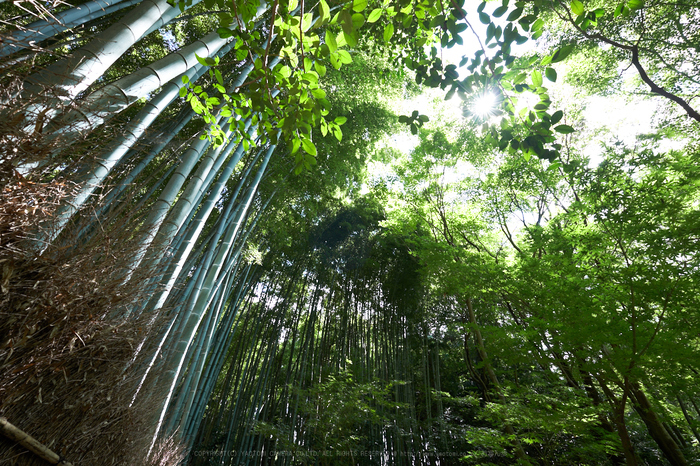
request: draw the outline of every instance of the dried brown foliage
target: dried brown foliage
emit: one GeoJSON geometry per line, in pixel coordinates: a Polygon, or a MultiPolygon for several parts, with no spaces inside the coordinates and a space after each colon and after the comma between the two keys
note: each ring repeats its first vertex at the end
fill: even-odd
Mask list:
{"type": "MultiPolygon", "coordinates": [[[[39,228],[50,228],[55,209],[74,194],[75,186],[62,181],[32,182],[20,175],[16,168],[20,163],[41,160],[56,142],[44,144],[40,135],[28,135],[20,128],[22,117],[0,123],[0,270],[0,415],[75,465],[128,465],[151,464],[161,466],[180,464],[183,456],[182,448],[171,439],[159,444],[150,464],[145,459],[160,406],[160,397],[140,396],[132,406],[132,401],[151,354],[149,337],[158,333],[162,320],[151,315],[124,320],[122,311],[142,300],[144,277],[136,277],[124,284],[124,268],[134,251],[126,232],[100,233],[87,244],[71,241],[71,228],[62,232],[61,242],[42,252],[32,240],[39,228]]],[[[0,436],[0,464],[41,465],[46,463],[19,446],[0,436]]]]}

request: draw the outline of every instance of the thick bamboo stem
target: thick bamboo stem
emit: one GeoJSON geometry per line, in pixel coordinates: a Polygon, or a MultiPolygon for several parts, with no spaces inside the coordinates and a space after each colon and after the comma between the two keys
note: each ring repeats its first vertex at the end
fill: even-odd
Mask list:
{"type": "Polygon", "coordinates": [[[65,466],[72,466],[72,464],[63,459],[57,454],[29,435],[9,422],[5,417],[0,417],[0,432],[11,440],[19,444],[36,455],[52,464],[59,464],[65,466]]]}

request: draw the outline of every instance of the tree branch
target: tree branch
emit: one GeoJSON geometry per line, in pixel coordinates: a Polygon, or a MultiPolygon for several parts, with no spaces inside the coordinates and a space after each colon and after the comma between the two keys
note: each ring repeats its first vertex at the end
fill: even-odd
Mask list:
{"type": "Polygon", "coordinates": [[[638,50],[637,44],[631,47],[632,55],[632,63],[637,70],[642,80],[650,87],[651,91],[667,98],[679,104],[687,113],[690,117],[699,122],[700,122],[700,114],[694,109],[682,98],[663,89],[652,81],[644,69],[639,61],[638,50]]]}

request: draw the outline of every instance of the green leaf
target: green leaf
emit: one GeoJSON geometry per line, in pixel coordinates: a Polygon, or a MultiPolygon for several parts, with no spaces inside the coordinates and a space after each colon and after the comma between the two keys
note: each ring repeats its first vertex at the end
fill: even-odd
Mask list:
{"type": "Polygon", "coordinates": [[[339,57],[337,53],[334,53],[330,55],[330,60],[333,67],[337,70],[338,70],[342,67],[342,63],[340,62],[339,57]]]}
{"type": "Polygon", "coordinates": [[[578,16],[584,13],[584,7],[583,3],[579,0],[572,0],[571,5],[571,9],[574,14],[578,16]]]}
{"type": "Polygon", "coordinates": [[[479,18],[482,23],[486,25],[490,23],[491,21],[489,15],[485,13],[481,12],[479,14],[479,18]]]}
{"type": "Polygon", "coordinates": [[[295,10],[298,5],[298,0],[290,0],[288,4],[288,10],[290,13],[294,10],[295,10]]]}
{"type": "Polygon", "coordinates": [[[291,75],[291,70],[288,65],[284,65],[280,68],[279,73],[285,78],[289,78],[291,75]]]}
{"type": "Polygon", "coordinates": [[[355,29],[359,29],[365,22],[365,16],[360,13],[356,13],[352,15],[352,20],[353,28],[355,29]]]}
{"type": "Polygon", "coordinates": [[[505,14],[507,12],[508,8],[507,6],[502,6],[495,9],[492,14],[495,17],[499,18],[505,14]]]}
{"type": "Polygon", "coordinates": [[[379,8],[377,8],[372,11],[368,17],[367,20],[368,23],[373,23],[379,20],[382,14],[383,10],[379,8]]]}
{"type": "Polygon", "coordinates": [[[313,156],[317,156],[317,151],[315,146],[311,140],[307,139],[302,137],[301,144],[304,150],[305,151],[309,154],[313,156]]]}
{"type": "Polygon", "coordinates": [[[631,10],[635,10],[642,9],[644,6],[644,0],[628,0],[627,5],[631,10]]]}
{"type": "Polygon", "coordinates": [[[368,3],[367,0],[355,0],[353,3],[353,8],[352,6],[353,11],[358,12],[360,12],[366,9],[368,3]]]}
{"type": "Polygon", "coordinates": [[[553,128],[558,132],[564,134],[569,134],[575,132],[574,128],[568,125],[560,125],[553,128]]]}
{"type": "Polygon", "coordinates": [[[521,16],[523,12],[523,8],[517,8],[511,12],[506,19],[511,22],[516,20],[521,16]]]}
{"type": "Polygon", "coordinates": [[[543,83],[543,81],[541,73],[537,70],[533,70],[531,77],[532,78],[532,82],[535,87],[541,87],[543,83]]]}
{"type": "Polygon", "coordinates": [[[345,33],[344,31],[340,31],[336,37],[336,42],[337,48],[341,48],[347,45],[347,42],[345,38],[345,33]]]}
{"type": "Polygon", "coordinates": [[[340,49],[342,50],[338,50],[338,54],[340,61],[344,64],[348,64],[352,63],[352,59],[349,53],[345,50],[340,49]]]}
{"type": "Polygon", "coordinates": [[[552,57],[551,63],[556,63],[561,61],[568,57],[574,49],[574,45],[567,45],[563,47],[556,51],[552,57]]]}
{"type": "Polygon", "coordinates": [[[328,19],[330,18],[330,9],[326,1],[324,0],[320,0],[321,17],[321,21],[324,22],[328,19]]]}
{"type": "Polygon", "coordinates": [[[342,125],[347,121],[347,117],[341,116],[339,116],[334,119],[334,123],[335,123],[338,125],[342,125]]]}
{"type": "Polygon", "coordinates": [[[343,40],[349,47],[354,48],[357,46],[357,42],[356,31],[353,30],[350,34],[345,31],[341,32],[343,39],[343,40]]]}
{"type": "Polygon", "coordinates": [[[556,70],[550,67],[549,67],[545,69],[545,75],[549,81],[554,82],[556,82],[557,76],[556,70]]]}
{"type": "Polygon", "coordinates": [[[338,47],[336,41],[335,36],[331,31],[327,30],[326,29],[325,36],[325,42],[328,46],[331,53],[336,51],[338,47]]]}
{"type": "Polygon", "coordinates": [[[563,111],[559,110],[552,115],[550,122],[553,125],[559,122],[563,117],[563,111]]]}
{"type": "Polygon", "coordinates": [[[313,73],[303,73],[302,75],[302,79],[310,82],[311,83],[317,83],[318,81],[318,77],[313,73]]]}
{"type": "Polygon", "coordinates": [[[206,66],[207,66],[207,64],[206,59],[201,57],[195,53],[195,56],[197,60],[201,65],[206,66]]]}
{"type": "Polygon", "coordinates": [[[389,24],[385,27],[384,31],[383,36],[385,42],[389,42],[392,37],[394,33],[394,28],[393,24],[389,24]]]}
{"type": "Polygon", "coordinates": [[[179,95],[180,97],[184,97],[187,93],[187,87],[183,87],[179,89],[179,95]]]}
{"type": "Polygon", "coordinates": [[[318,61],[315,61],[314,64],[314,68],[319,75],[320,77],[325,76],[326,72],[326,68],[323,64],[318,61]]]}
{"type": "Polygon", "coordinates": [[[340,14],[340,18],[342,30],[347,33],[351,33],[353,28],[352,23],[352,16],[351,12],[347,10],[343,10],[340,14]]]}

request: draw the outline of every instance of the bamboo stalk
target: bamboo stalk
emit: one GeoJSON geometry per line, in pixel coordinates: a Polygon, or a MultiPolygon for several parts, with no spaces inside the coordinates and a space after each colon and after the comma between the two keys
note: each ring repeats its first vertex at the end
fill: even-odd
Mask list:
{"type": "Polygon", "coordinates": [[[8,438],[14,441],[33,453],[52,464],[60,464],[64,466],[72,466],[72,464],[64,460],[57,454],[29,435],[9,422],[5,417],[0,417],[0,432],[8,438]]]}

